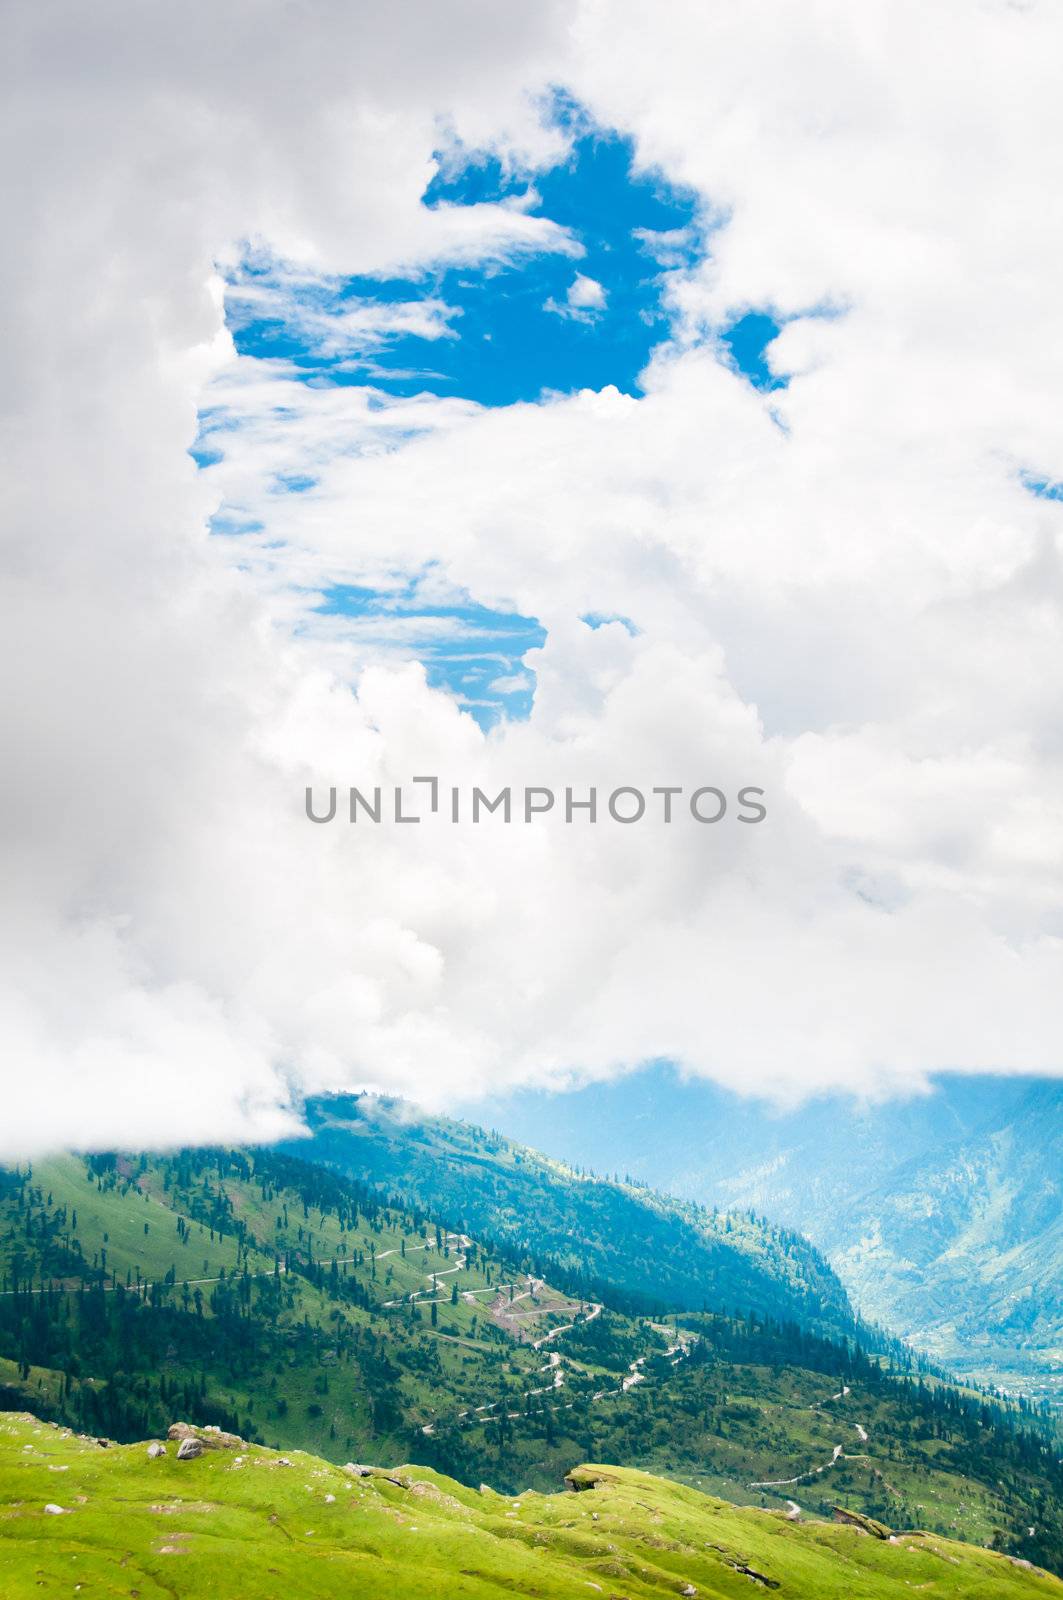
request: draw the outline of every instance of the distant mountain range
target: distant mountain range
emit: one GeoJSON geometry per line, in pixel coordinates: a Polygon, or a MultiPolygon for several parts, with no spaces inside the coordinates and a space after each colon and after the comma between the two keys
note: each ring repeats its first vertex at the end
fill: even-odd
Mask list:
{"type": "Polygon", "coordinates": [[[751,1207],[777,1223],[800,1230],[825,1252],[862,1315],[890,1328],[956,1371],[1033,1394],[1063,1399],[1063,1081],[943,1076],[928,1095],[873,1106],[840,1097],[818,1099],[790,1113],[779,1112],[706,1083],[682,1081],[667,1068],[656,1069],[561,1096],[526,1092],[469,1111],[556,1157],[604,1172],[617,1171],[681,1197],[720,1207],[751,1207]]]}

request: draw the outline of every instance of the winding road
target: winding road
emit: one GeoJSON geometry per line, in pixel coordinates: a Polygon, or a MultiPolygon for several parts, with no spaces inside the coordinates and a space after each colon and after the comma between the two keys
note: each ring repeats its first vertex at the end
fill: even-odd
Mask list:
{"type": "MultiPolygon", "coordinates": [[[[830,1460],[811,1467],[801,1474],[780,1480],[763,1480],[750,1483],[748,1487],[752,1489],[773,1489],[797,1485],[811,1481],[837,1465],[840,1460],[851,1459],[864,1459],[859,1455],[851,1455],[845,1451],[844,1444],[834,1445],[830,1460]]],[[[829,1397],[829,1402],[815,1402],[808,1408],[812,1410],[820,1410],[823,1404],[849,1397],[851,1390],[849,1386],[843,1385],[842,1389],[829,1397]]],[[[853,1424],[861,1443],[869,1442],[869,1433],[861,1423],[857,1422],[853,1424]]],[[[796,1504],[788,1499],[787,1504],[792,1507],[796,1504]]]]}

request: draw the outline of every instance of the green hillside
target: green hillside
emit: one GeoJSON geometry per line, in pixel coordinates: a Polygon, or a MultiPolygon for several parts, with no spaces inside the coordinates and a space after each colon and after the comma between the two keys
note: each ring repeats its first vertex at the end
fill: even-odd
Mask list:
{"type": "Polygon", "coordinates": [[[632,1470],[582,1465],[569,1475],[576,1492],[503,1496],[484,1486],[475,1491],[421,1467],[346,1469],[298,1452],[286,1458],[235,1439],[199,1435],[207,1447],[192,1459],[178,1460],[176,1440],[152,1458],[144,1444],[105,1447],[25,1415],[0,1418],[0,1550],[6,1600],[75,1593],[159,1600],[210,1594],[218,1600],[327,1600],[356,1594],[364,1600],[449,1600],[517,1593],[566,1600],[584,1594],[619,1597],[688,1596],[725,1600],[760,1590],[799,1600],[887,1600],[920,1592],[946,1600],[1048,1600],[1063,1596],[1060,1580],[1004,1556],[917,1532],[892,1536],[881,1526],[787,1520],[784,1514],[738,1509],[694,1490],[632,1470]]]}
{"type": "Polygon", "coordinates": [[[538,1258],[581,1284],[588,1295],[600,1299],[604,1286],[628,1294],[628,1309],[737,1309],[801,1323],[841,1337],[856,1331],[856,1319],[841,1283],[820,1253],[799,1233],[772,1226],[741,1211],[724,1214],[655,1193],[643,1187],[578,1172],[499,1135],[462,1122],[424,1115],[406,1103],[350,1094],[314,1100],[304,1108],[313,1139],[286,1144],[287,1152],[372,1182],[469,1231],[538,1258]]]}
{"type": "Polygon", "coordinates": [[[0,1172],[0,1405],[34,1411],[89,1433],[131,1440],[163,1432],[177,1416],[192,1416],[278,1447],[310,1449],[331,1459],[413,1459],[474,1485],[486,1480],[506,1491],[556,1489],[573,1459],[603,1459],[652,1469],[743,1503],[828,1515],[836,1503],[906,1528],[916,1526],[985,1544],[1063,1571],[1063,1478],[1058,1445],[1028,1408],[996,1406],[791,1323],[758,1316],[685,1312],[668,1319],[634,1316],[550,1283],[528,1262],[443,1226],[329,1170],[260,1150],[55,1158],[22,1172],[0,1172]]]}

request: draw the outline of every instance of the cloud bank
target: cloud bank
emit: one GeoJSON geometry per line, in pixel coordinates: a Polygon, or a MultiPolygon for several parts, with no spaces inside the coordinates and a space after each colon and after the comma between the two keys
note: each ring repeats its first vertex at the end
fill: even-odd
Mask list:
{"type": "MultiPolygon", "coordinates": [[[[371,1084],[439,1105],[512,1083],[596,1077],[658,1056],[747,1090],[787,1097],[838,1085],[886,1093],[940,1069],[1058,1072],[1063,1056],[1060,499],[1061,214],[1055,198],[1063,116],[1054,76],[1063,26],[1048,8],[1004,4],[761,6],[738,17],[701,6],[569,5],[198,5],[181,18],[156,3],[17,6],[7,67],[4,405],[4,882],[0,1014],[7,1155],[49,1146],[265,1138],[288,1126],[300,1091],[371,1084]],[[543,110],[559,83],[599,122],[633,138],[638,162],[695,192],[708,248],[700,265],[658,240],[671,328],[633,397],[608,387],[485,409],[464,397],[301,382],[289,362],[237,356],[225,315],[224,278],[251,247],[289,266],[281,311],[320,349],[366,351],[411,325],[436,347],[463,335],[444,301],[332,315],[318,290],[346,274],[422,273],[560,251],[580,286],[576,233],[513,204],[422,205],[440,147],[489,151],[527,178],[564,158],[565,135],[543,110]],[[464,785],[763,785],[771,811],[762,827],[313,827],[302,812],[306,784],[395,785],[419,772],[464,785]],[[336,584],[384,588],[414,576],[425,589],[538,619],[547,635],[517,676],[536,685],[531,717],[483,730],[453,694],[429,685],[415,649],[320,607],[336,584]],[[748,309],[768,310],[781,331],[765,354],[779,386],[760,392],[734,369],[721,333],[748,309]],[[201,472],[190,457],[201,412],[222,422],[216,461],[201,472]],[[242,536],[210,535],[220,505],[240,508],[242,536]]],[[[582,288],[567,303],[597,324],[616,313],[611,298],[582,288]]]]}

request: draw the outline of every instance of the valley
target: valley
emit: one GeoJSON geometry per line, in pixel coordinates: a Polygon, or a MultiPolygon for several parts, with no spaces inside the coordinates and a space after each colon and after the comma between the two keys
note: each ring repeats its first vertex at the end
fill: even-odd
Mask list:
{"type": "Polygon", "coordinates": [[[978,1381],[1060,1404],[1063,1394],[1063,1084],[1051,1078],[980,1078],[943,1074],[923,1092],[871,1104],[843,1095],[821,1096],[789,1111],[656,1066],[616,1081],[558,1094],[529,1091],[468,1109],[479,1120],[487,1117],[512,1135],[550,1153],[548,1158],[609,1172],[618,1166],[634,1180],[684,1200],[727,1211],[744,1208],[804,1234],[824,1253],[864,1319],[889,1327],[944,1366],[978,1381]]]}

